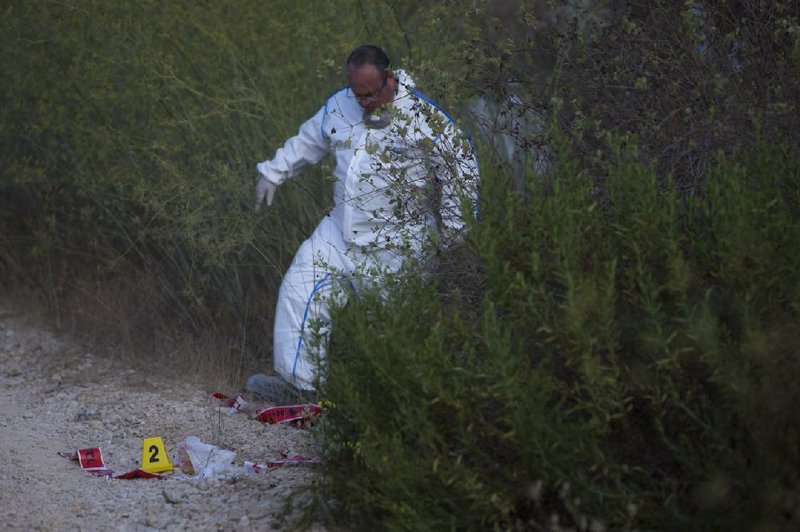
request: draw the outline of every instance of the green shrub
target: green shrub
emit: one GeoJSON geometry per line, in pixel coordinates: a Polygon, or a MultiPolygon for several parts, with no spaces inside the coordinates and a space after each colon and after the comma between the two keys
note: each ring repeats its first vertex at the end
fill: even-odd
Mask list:
{"type": "Polygon", "coordinates": [[[570,164],[562,164],[550,181],[530,180],[527,195],[512,192],[491,170],[483,175],[482,220],[471,232],[475,255],[464,254],[457,280],[418,275],[390,284],[385,294],[361,293],[337,313],[325,393],[335,405],[322,425],[329,489],[340,513],[363,528],[412,529],[548,529],[560,525],[587,529],[593,522],[611,529],[718,529],[796,526],[800,475],[793,408],[800,396],[791,382],[800,367],[797,356],[800,221],[796,207],[800,167],[792,151],[765,145],[742,165],[720,161],[701,195],[686,197],[660,188],[654,172],[636,161],[636,148],[620,141],[604,194],[598,194],[594,180],[570,164]]]}

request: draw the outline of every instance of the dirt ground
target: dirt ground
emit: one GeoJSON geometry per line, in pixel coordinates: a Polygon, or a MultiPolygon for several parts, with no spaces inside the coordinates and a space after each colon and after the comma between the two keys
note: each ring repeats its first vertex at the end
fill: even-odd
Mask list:
{"type": "Polygon", "coordinates": [[[113,479],[90,474],[57,453],[99,446],[107,467],[117,475],[140,467],[143,439],[160,435],[173,461],[179,443],[190,435],[236,453],[233,464],[240,466],[247,460],[262,464],[288,455],[317,456],[309,432],[285,425],[265,425],[243,414],[230,415],[208,391],[164,376],[159,367],[137,371],[110,357],[96,356],[68,338],[55,335],[11,307],[0,296],[0,520],[10,529],[55,530],[180,530],[184,529],[227,530],[296,529],[297,523],[284,516],[286,498],[298,488],[312,484],[318,466],[311,464],[285,465],[254,476],[242,472],[199,479],[176,471],[164,474],[165,479],[113,479]]]}

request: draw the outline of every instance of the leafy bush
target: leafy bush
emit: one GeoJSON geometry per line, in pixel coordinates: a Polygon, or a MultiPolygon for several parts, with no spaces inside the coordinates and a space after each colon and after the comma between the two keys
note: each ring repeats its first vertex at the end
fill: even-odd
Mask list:
{"type": "Polygon", "coordinates": [[[384,293],[359,293],[336,317],[325,392],[334,405],[322,427],[330,489],[340,513],[367,529],[554,529],[560,527],[623,529],[788,529],[799,524],[800,473],[792,411],[800,396],[791,381],[800,368],[797,358],[800,281],[797,200],[800,166],[791,150],[763,145],[746,163],[719,162],[700,195],[688,197],[660,188],[655,172],[636,161],[636,148],[619,141],[605,196],[597,195],[593,179],[564,161],[550,181],[529,180],[528,197],[512,191],[495,173],[484,174],[483,220],[473,230],[474,255],[464,254],[457,280],[413,275],[390,284],[384,293]]]}

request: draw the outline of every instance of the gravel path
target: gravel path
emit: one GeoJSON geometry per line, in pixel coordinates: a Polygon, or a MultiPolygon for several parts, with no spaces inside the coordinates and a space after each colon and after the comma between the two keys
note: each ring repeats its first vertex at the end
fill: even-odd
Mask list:
{"type": "Polygon", "coordinates": [[[228,530],[294,529],[296,525],[284,515],[288,495],[314,481],[315,465],[286,465],[259,475],[213,476],[202,480],[175,472],[165,474],[165,479],[116,480],[89,474],[57,453],[99,446],[107,466],[117,474],[139,468],[144,437],[161,436],[172,459],[180,442],[190,435],[237,453],[233,464],[242,465],[245,460],[261,463],[287,455],[316,456],[309,433],[286,425],[265,425],[243,414],[227,415],[217,400],[209,400],[210,390],[200,390],[186,383],[167,379],[156,370],[150,373],[131,369],[116,361],[93,355],[68,339],[58,337],[25,319],[0,299],[0,523],[11,529],[58,530],[181,530],[185,529],[228,530]]]}

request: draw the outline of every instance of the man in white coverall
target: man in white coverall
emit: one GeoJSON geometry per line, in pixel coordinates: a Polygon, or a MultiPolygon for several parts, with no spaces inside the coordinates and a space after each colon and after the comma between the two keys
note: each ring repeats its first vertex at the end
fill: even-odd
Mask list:
{"type": "Polygon", "coordinates": [[[342,302],[347,292],[396,272],[405,261],[421,261],[433,250],[457,241],[465,229],[464,215],[471,216],[477,207],[478,167],[471,145],[452,119],[416,88],[413,81],[403,70],[390,70],[388,56],[377,46],[363,45],[353,50],[347,61],[348,85],[331,95],[317,113],[302,125],[297,135],[287,140],[271,160],[257,164],[256,211],[265,203],[270,206],[277,187],[305,167],[331,155],[335,161],[334,208],[300,247],[284,279],[279,292],[274,329],[274,369],[278,376],[252,375],[244,388],[273,403],[313,398],[324,360],[331,299],[342,302]]]}

